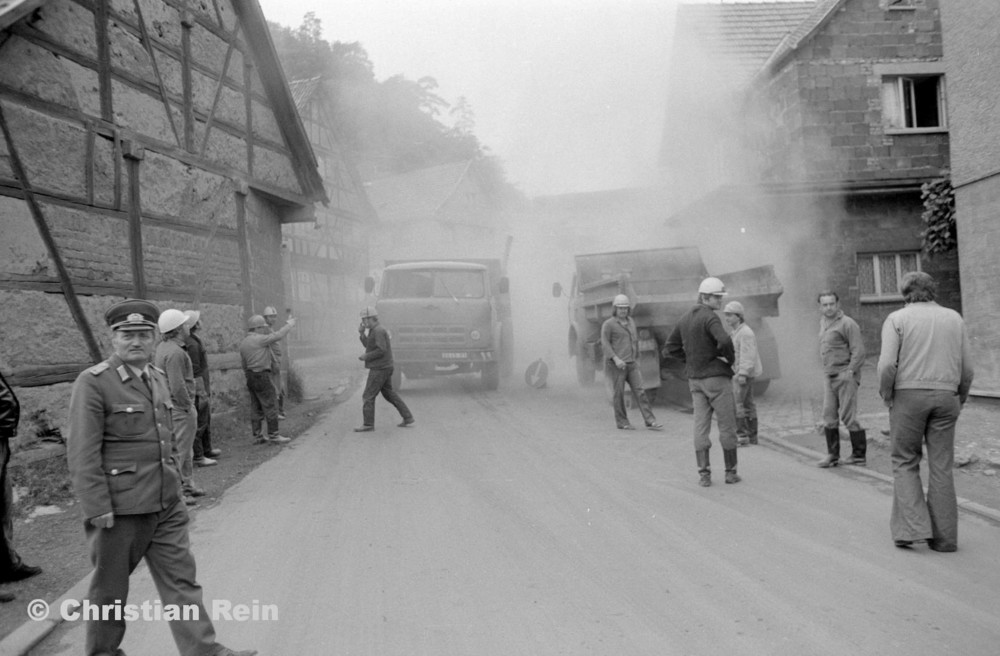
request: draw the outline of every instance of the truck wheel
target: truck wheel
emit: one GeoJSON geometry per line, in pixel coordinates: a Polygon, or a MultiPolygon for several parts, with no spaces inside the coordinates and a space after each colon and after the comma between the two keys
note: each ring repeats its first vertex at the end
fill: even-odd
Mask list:
{"type": "Polygon", "coordinates": [[[595,380],[596,372],[595,368],[592,362],[584,356],[578,353],[575,357],[577,378],[580,386],[588,386],[593,384],[595,380]]]}
{"type": "Polygon", "coordinates": [[[484,389],[490,391],[494,391],[499,388],[500,376],[499,365],[495,362],[489,362],[484,364],[481,373],[481,381],[484,389]]]}
{"type": "Polygon", "coordinates": [[[762,397],[768,388],[770,383],[770,379],[766,379],[764,380],[759,380],[754,382],[753,388],[753,392],[755,397],[762,397]]]}
{"type": "Polygon", "coordinates": [[[399,367],[395,367],[391,375],[391,382],[393,389],[397,391],[401,389],[402,383],[402,372],[399,367]]]}

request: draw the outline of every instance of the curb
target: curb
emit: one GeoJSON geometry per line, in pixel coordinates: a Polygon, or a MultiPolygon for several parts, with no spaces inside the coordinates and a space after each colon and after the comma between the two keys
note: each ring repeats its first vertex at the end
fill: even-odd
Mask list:
{"type": "MultiPolygon", "coordinates": [[[[960,509],[1000,524],[1000,511],[966,499],[958,497],[957,504],[960,509]]],[[[794,452],[800,455],[818,460],[822,458],[823,454],[808,448],[788,442],[781,438],[759,435],[758,439],[772,444],[782,449],[794,452]]],[[[848,466],[851,472],[872,478],[890,484],[894,482],[893,477],[862,467],[848,466]]]]}
{"type": "Polygon", "coordinates": [[[66,601],[77,601],[86,597],[91,577],[89,573],[87,575],[49,606],[50,611],[47,620],[28,620],[2,639],[0,643],[0,656],[25,656],[46,637],[55,630],[57,626],[63,622],[61,614],[59,610],[66,601]]]}

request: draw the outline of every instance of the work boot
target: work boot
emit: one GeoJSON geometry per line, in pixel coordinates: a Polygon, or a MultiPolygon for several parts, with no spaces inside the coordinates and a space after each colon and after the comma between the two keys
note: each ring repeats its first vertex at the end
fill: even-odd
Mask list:
{"type": "Polygon", "coordinates": [[[758,445],[758,421],[757,417],[747,418],[748,426],[748,437],[750,445],[758,445]]]}
{"type": "Polygon", "coordinates": [[[737,446],[741,447],[749,445],[749,431],[747,417],[736,417],[736,424],[737,446]]]}
{"type": "Polygon", "coordinates": [[[732,484],[740,482],[741,478],[737,473],[737,451],[734,449],[723,449],[725,472],[725,483],[732,484]]]}
{"type": "Polygon", "coordinates": [[[850,438],[852,446],[852,452],[851,456],[845,459],[842,463],[847,465],[866,466],[866,455],[867,439],[865,429],[854,431],[850,431],[850,438]]]}
{"type": "Polygon", "coordinates": [[[705,487],[711,486],[711,476],[709,450],[696,450],[696,460],[700,477],[699,481],[699,485],[705,487]]]}
{"type": "Polygon", "coordinates": [[[824,430],[828,451],[828,455],[816,465],[819,467],[824,468],[836,467],[839,462],[840,440],[839,427],[825,427],[824,430]]]}

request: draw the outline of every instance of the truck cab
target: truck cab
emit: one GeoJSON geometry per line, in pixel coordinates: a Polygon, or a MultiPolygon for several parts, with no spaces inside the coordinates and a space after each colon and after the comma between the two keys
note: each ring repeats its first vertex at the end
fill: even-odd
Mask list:
{"type": "MultiPolygon", "coordinates": [[[[383,271],[375,306],[382,324],[390,332],[395,365],[394,384],[401,385],[403,376],[410,379],[465,373],[480,373],[484,389],[493,390],[498,388],[501,375],[512,368],[512,332],[508,280],[502,273],[499,260],[426,261],[388,262],[383,271]]],[[[366,281],[367,292],[374,289],[374,280],[366,281]]]]}

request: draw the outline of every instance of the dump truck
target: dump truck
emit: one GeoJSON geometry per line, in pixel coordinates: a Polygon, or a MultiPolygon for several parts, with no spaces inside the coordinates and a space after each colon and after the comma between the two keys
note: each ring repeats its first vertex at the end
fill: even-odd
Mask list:
{"type": "MultiPolygon", "coordinates": [[[[380,322],[390,332],[394,362],[393,385],[400,388],[404,376],[409,380],[464,373],[480,373],[483,389],[498,390],[501,377],[509,375],[513,368],[513,329],[508,279],[501,259],[463,259],[459,260],[434,260],[386,261],[381,277],[375,306],[380,322]]],[[[375,287],[374,277],[365,280],[365,292],[372,293],[375,287]]]]}
{"type": "MultiPolygon", "coordinates": [[[[727,274],[708,274],[697,247],[674,247],[654,249],[575,255],[576,270],[569,293],[569,320],[568,343],[569,355],[575,359],[577,379],[582,386],[594,383],[597,371],[603,371],[605,359],[600,342],[601,325],[612,315],[612,300],[616,294],[626,294],[633,305],[632,314],[639,332],[640,369],[649,398],[688,405],[690,400],[682,364],[661,354],[662,348],[681,316],[696,304],[699,283],[710,275],[714,275],[724,282],[727,292],[726,301],[737,300],[743,304],[748,324],[756,334],[764,371],[755,383],[755,392],[763,393],[770,381],[781,377],[776,339],[764,319],[778,316],[778,299],[783,291],[771,264],[727,274]]],[[[553,296],[563,296],[561,283],[553,285],[553,296]]]]}

